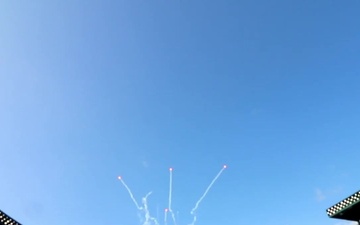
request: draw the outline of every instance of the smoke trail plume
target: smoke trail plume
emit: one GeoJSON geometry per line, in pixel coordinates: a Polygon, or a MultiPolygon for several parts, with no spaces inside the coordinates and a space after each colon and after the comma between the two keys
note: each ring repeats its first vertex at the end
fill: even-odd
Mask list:
{"type": "Polygon", "coordinates": [[[225,164],[223,167],[214,178],[206,189],[202,196],[200,198],[196,203],[194,207],[191,211],[191,213],[193,216],[193,222],[189,225],[194,225],[197,219],[196,215],[195,214],[196,210],[198,209],[199,205],[206,196],[211,188],[222,173],[227,167],[225,164]]]}
{"type": "Polygon", "coordinates": [[[128,192],[130,196],[130,197],[134,203],[138,210],[142,210],[142,207],[140,207],[133,195],[132,192],[125,182],[123,180],[121,176],[118,177],[118,178],[121,182],[128,192]]]}

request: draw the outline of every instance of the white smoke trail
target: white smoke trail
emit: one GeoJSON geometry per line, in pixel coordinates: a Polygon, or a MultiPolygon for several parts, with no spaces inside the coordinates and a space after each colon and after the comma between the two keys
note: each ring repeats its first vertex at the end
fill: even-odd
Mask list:
{"type": "Polygon", "coordinates": [[[197,219],[196,215],[195,214],[196,210],[198,209],[199,205],[206,196],[209,191],[213,185],[220,176],[222,173],[227,167],[225,164],[223,167],[218,173],[208,186],[203,194],[200,198],[196,203],[194,207],[191,211],[191,213],[193,216],[193,222],[189,225],[194,225],[197,219]]]}
{"type": "Polygon", "coordinates": [[[147,199],[151,194],[151,192],[149,192],[145,197],[144,196],[142,200],[143,206],[145,208],[143,208],[145,215],[145,220],[143,224],[144,225],[151,225],[152,223],[152,221],[155,225],[159,225],[158,221],[153,217],[150,214],[149,209],[148,211],[147,199]]]}
{"type": "Polygon", "coordinates": [[[164,215],[164,224],[167,225],[167,216],[168,210],[166,207],[164,215]]]}
{"type": "Polygon", "coordinates": [[[171,207],[172,203],[172,174],[173,168],[170,168],[169,171],[169,197],[168,201],[169,201],[168,207],[168,211],[170,212],[174,225],[176,225],[176,221],[175,216],[173,212],[171,207]]]}
{"type": "Polygon", "coordinates": [[[193,220],[191,224],[188,225],[194,225],[197,220],[197,216],[195,215],[193,215],[193,220]]]}
{"type": "MultiPolygon", "coordinates": [[[[142,213],[143,212],[144,217],[141,221],[142,225],[160,225],[157,220],[157,219],[151,216],[148,207],[147,199],[151,194],[153,192],[149,192],[146,196],[142,198],[142,206],[140,206],[134,197],[132,192],[131,190],[120,176],[118,178],[129,193],[130,197],[138,210],[142,213]]],[[[188,225],[195,225],[195,224],[197,220],[196,210],[197,210],[200,204],[207,195],[209,191],[214,184],[221,175],[222,173],[227,167],[225,164],[223,167],[214,178],[206,189],[202,196],[200,198],[196,203],[194,207],[191,211],[191,215],[193,216],[193,220],[191,224],[188,225]]],[[[168,170],[170,171],[169,184],[169,191],[168,208],[165,209],[164,222],[165,225],[167,225],[167,215],[169,211],[170,213],[173,221],[173,225],[176,225],[176,218],[172,210],[172,173],[173,169],[171,168],[168,170]]],[[[177,213],[177,217],[179,217],[178,212],[177,213]]]]}
{"type": "Polygon", "coordinates": [[[118,177],[118,178],[121,182],[128,192],[131,198],[138,210],[142,210],[143,208],[139,206],[139,205],[133,195],[132,192],[125,182],[123,180],[121,176],[118,177]]]}

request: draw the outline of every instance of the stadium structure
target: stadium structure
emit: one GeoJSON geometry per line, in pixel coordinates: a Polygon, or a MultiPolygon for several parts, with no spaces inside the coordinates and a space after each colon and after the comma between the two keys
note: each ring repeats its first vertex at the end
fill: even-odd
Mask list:
{"type": "Polygon", "coordinates": [[[327,209],[326,211],[329,217],[332,218],[346,220],[351,221],[355,221],[360,225],[360,189],[359,191],[341,201],[327,209]]]}
{"type": "Polygon", "coordinates": [[[0,209],[0,225],[21,225],[21,224],[12,218],[2,211],[0,209]]]}

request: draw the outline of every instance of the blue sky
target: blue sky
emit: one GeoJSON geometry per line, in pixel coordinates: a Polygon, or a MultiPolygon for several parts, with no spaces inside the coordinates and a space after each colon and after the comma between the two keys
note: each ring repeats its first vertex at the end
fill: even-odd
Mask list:
{"type": "Polygon", "coordinates": [[[116,177],[121,175],[139,201],[149,190],[154,192],[149,198],[150,213],[161,221],[168,199],[169,166],[174,168],[172,208],[177,215],[178,225],[185,225],[192,221],[190,211],[207,186],[224,164],[229,165],[199,207],[197,225],[221,224],[232,225],[260,223],[264,225],[345,225],[345,223],[327,218],[325,209],[359,189],[360,103],[360,29],[360,1],[296,0],[215,1],[161,0],[79,1],[61,0],[5,1],[0,2],[0,178],[0,209],[27,225],[99,224],[140,225],[137,211],[125,189],[116,177]]]}

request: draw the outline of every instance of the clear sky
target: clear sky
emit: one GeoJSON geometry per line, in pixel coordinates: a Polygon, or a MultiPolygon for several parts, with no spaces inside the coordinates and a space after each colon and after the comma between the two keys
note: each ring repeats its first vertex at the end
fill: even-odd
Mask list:
{"type": "Polygon", "coordinates": [[[168,203],[169,167],[174,167],[172,207],[179,225],[188,225],[192,219],[190,212],[208,185],[224,164],[228,166],[198,208],[196,225],[246,225],[250,224],[273,225],[344,225],[348,223],[327,218],[325,209],[360,189],[359,173],[360,139],[360,1],[304,0],[247,0],[202,1],[198,0],[86,0],[35,0],[31,1],[3,0],[0,5],[0,209],[26,225],[92,225],[99,224],[122,225],[140,225],[139,213],[117,176],[121,175],[139,201],[148,191],[153,191],[148,203],[152,215],[163,223],[163,212],[168,203]]]}

